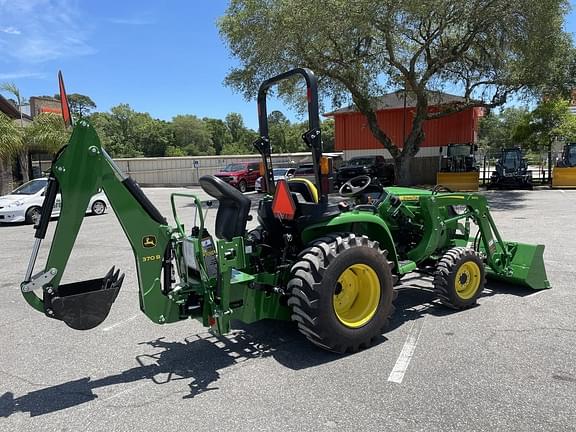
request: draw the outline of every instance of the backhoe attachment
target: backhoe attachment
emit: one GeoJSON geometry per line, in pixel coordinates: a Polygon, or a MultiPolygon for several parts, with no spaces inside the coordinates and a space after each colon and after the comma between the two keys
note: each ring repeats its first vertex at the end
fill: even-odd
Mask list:
{"type": "Polygon", "coordinates": [[[107,317],[111,307],[118,294],[124,278],[124,274],[120,275],[120,271],[112,267],[104,278],[88,280],[59,286],[57,294],[45,296],[44,301],[48,312],[52,311],[55,318],[63,321],[70,327],[77,330],[86,330],[94,328],[103,322],[107,317]]]}

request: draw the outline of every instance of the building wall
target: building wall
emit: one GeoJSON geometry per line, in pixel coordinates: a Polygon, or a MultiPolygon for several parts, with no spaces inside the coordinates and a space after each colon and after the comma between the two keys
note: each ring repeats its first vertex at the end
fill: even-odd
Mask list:
{"type": "MultiPolygon", "coordinates": [[[[454,143],[475,143],[477,139],[478,123],[484,112],[482,108],[475,108],[433,120],[429,120],[424,123],[425,138],[418,153],[411,164],[412,179],[415,184],[435,184],[441,154],[446,152],[446,145],[454,143]]],[[[345,161],[356,156],[383,154],[387,159],[391,159],[391,155],[373,136],[368,126],[366,118],[360,113],[335,114],[335,149],[343,151],[345,161]]],[[[411,128],[414,112],[414,108],[408,108],[405,113],[405,109],[396,109],[384,110],[377,112],[377,118],[380,126],[396,145],[403,143],[411,128]]]]}
{"type": "MultiPolygon", "coordinates": [[[[482,114],[482,109],[474,108],[437,119],[425,121],[423,129],[425,134],[425,138],[422,147],[432,147],[445,146],[452,143],[465,143],[476,142],[477,136],[478,121],[482,114]]],[[[335,148],[340,151],[367,149],[379,149],[383,146],[374,138],[368,126],[366,118],[363,114],[357,112],[335,115],[335,148]]],[[[383,131],[391,138],[392,142],[400,147],[410,132],[414,112],[412,108],[407,108],[404,117],[404,109],[394,109],[378,111],[377,116],[378,122],[383,131]]]]}
{"type": "Polygon", "coordinates": [[[48,112],[61,114],[61,104],[59,100],[53,98],[35,97],[30,97],[30,116],[34,117],[39,114],[44,112],[48,112]]]}
{"type": "MultiPolygon", "coordinates": [[[[184,186],[197,185],[199,177],[216,173],[227,164],[235,162],[257,162],[261,160],[260,155],[246,155],[207,156],[189,157],[169,157],[147,158],[115,159],[116,163],[122,171],[129,175],[141,185],[146,186],[184,186]],[[194,160],[198,161],[198,170],[194,166],[194,160]]],[[[311,159],[310,153],[290,153],[292,154],[273,155],[274,166],[294,166],[302,161],[311,159]]]]}

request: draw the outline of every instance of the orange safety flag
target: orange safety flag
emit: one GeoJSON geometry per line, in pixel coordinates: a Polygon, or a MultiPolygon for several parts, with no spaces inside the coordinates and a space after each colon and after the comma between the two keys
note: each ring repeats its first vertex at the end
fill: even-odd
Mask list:
{"type": "Polygon", "coordinates": [[[68,101],[64,85],[63,76],[60,70],[58,74],[59,82],[60,99],[61,105],[62,115],[66,126],[72,126],[72,120],[68,101]]]}
{"type": "Polygon", "coordinates": [[[276,191],[274,196],[272,205],[272,209],[274,216],[280,219],[293,220],[295,216],[296,210],[296,206],[293,199],[288,186],[286,180],[282,179],[277,182],[276,187],[276,191]]]}

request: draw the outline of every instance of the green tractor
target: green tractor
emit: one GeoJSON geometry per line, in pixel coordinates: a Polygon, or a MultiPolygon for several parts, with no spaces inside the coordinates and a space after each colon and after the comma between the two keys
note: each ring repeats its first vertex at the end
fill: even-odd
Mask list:
{"type": "MultiPolygon", "coordinates": [[[[328,197],[327,166],[322,154],[316,78],[310,70],[299,68],[269,79],[260,86],[258,97],[260,137],[255,144],[263,159],[268,194],[258,203],[258,227],[247,232],[251,203],[250,199],[213,175],[200,178],[201,188],[218,201],[214,238],[205,226],[201,201],[192,194],[173,194],[171,198],[176,226],[170,226],[136,183],[118,168],[102,146],[95,131],[86,120],[77,121],[69,143],[54,157],[45,202],[35,234],[36,240],[21,291],[26,301],[36,310],[77,330],[91,329],[105,320],[124,279],[114,267],[103,278],[66,284],[60,282],[81,225],[89,198],[98,190],[103,188],[134,251],[138,276],[140,309],[153,323],[164,324],[195,318],[218,335],[230,331],[232,319],[248,323],[264,319],[293,320],[303,335],[318,346],[336,352],[355,352],[372,344],[384,330],[394,310],[393,305],[401,277],[413,271],[435,271],[433,287],[440,301],[454,310],[474,306],[483,289],[486,276],[537,289],[549,288],[543,261],[544,246],[503,241],[488,210],[484,196],[396,187],[385,188],[372,184],[369,176],[353,177],[339,189],[345,200],[332,204],[328,197]],[[274,182],[267,119],[266,97],[270,87],[295,76],[304,77],[307,87],[309,128],[302,136],[312,153],[315,182],[300,180],[274,182]],[[61,193],[62,208],[46,264],[41,272],[33,272],[41,241],[45,236],[57,192],[61,193]],[[199,222],[186,230],[176,211],[175,199],[184,196],[194,202],[199,222]]],[[[61,89],[64,117],[69,120],[62,80],[61,89]]]]}

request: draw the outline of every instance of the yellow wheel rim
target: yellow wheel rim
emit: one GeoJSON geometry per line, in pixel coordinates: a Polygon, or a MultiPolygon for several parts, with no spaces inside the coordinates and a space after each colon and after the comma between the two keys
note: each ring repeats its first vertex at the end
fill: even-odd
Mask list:
{"type": "Polygon", "coordinates": [[[473,297],[476,293],[480,285],[481,279],[481,273],[480,268],[474,261],[467,261],[460,266],[455,277],[455,283],[456,293],[462,300],[467,300],[473,297]]]}
{"type": "Polygon", "coordinates": [[[354,264],[349,267],[342,273],[338,279],[333,300],[334,311],[339,321],[346,326],[352,328],[359,328],[366,324],[372,319],[376,312],[380,301],[381,291],[379,280],[375,271],[367,265],[363,264],[354,264]]]}

